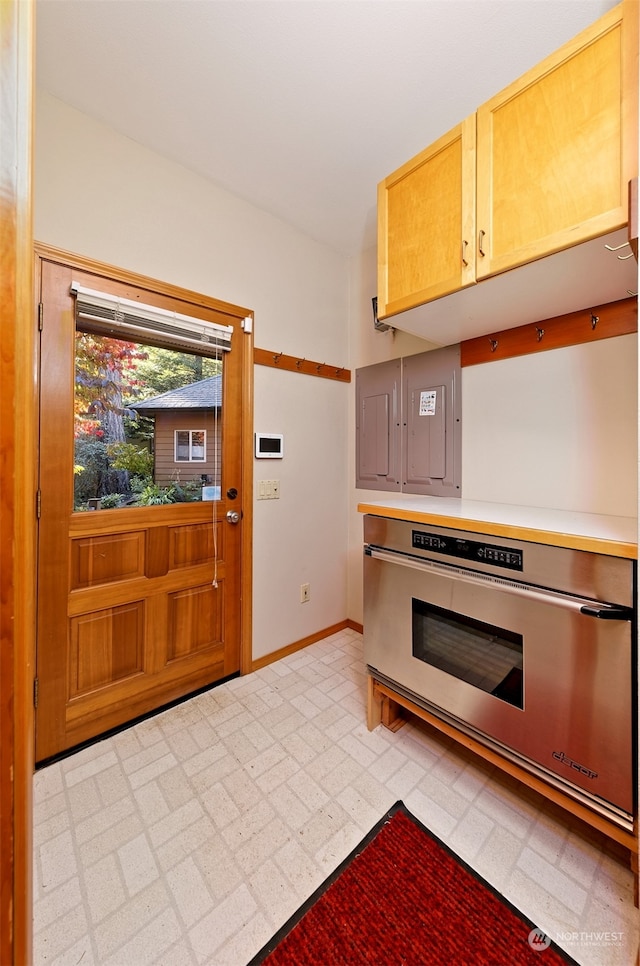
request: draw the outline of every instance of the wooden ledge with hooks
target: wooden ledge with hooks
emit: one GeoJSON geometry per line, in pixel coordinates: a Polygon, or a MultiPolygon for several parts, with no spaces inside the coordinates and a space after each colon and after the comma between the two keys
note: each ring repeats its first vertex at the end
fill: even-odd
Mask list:
{"type": "Polygon", "coordinates": [[[302,358],[259,348],[254,348],[254,364],[257,364],[288,371],[298,372],[308,375],[335,380],[347,383],[351,382],[351,371],[346,368],[328,364],[324,362],[320,363],[302,358]]]}
{"type": "Polygon", "coordinates": [[[637,329],[637,296],[628,298],[541,321],[535,322],[461,342],[461,363],[462,367],[558,348],[634,333],[637,329]]]}

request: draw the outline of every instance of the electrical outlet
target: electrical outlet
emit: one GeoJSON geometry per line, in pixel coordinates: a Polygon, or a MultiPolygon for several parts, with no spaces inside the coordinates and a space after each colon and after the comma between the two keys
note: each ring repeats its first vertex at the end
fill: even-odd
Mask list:
{"type": "Polygon", "coordinates": [[[310,599],[310,583],[305,583],[300,586],[300,603],[308,602],[310,599]]]}

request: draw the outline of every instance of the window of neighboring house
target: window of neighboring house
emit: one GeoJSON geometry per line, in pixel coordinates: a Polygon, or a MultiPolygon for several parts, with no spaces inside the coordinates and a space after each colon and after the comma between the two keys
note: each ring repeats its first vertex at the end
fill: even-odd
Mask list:
{"type": "Polygon", "coordinates": [[[174,442],[175,462],[201,462],[206,460],[206,431],[202,430],[176,430],[174,436],[174,442]]]}

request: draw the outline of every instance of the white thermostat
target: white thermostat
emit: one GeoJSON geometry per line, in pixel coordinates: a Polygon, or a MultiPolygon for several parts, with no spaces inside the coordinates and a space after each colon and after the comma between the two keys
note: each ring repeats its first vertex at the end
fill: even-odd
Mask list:
{"type": "Polygon", "coordinates": [[[278,459],[283,458],[283,444],[284,438],[282,434],[255,433],[255,454],[256,458],[269,459],[278,459]]]}

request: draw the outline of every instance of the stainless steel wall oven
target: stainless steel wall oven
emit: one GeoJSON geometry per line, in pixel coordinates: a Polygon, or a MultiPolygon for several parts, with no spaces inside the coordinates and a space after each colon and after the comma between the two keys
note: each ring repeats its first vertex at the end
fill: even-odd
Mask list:
{"type": "Polygon", "coordinates": [[[634,802],[635,640],[635,563],[627,559],[365,515],[364,632],[365,659],[372,675],[415,703],[502,754],[630,832],[633,826],[634,802]]]}

